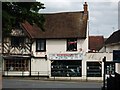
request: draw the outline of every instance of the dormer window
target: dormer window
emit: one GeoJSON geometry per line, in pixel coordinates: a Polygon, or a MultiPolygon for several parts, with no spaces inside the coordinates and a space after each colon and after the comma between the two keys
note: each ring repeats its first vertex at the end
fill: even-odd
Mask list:
{"type": "Polygon", "coordinates": [[[77,39],[75,38],[71,38],[73,39],[67,39],[67,51],[77,51],[77,39]]]}

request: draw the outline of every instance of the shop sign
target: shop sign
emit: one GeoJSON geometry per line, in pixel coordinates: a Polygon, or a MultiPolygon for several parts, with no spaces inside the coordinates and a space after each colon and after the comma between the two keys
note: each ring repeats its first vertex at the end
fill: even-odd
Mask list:
{"type": "Polygon", "coordinates": [[[83,54],[81,53],[77,53],[73,54],[49,54],[49,59],[52,60],[82,60],[83,58],[83,54]]]}

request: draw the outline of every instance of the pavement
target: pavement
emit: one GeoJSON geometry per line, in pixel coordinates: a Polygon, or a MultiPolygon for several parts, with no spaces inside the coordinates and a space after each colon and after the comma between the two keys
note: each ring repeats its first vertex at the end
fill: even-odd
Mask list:
{"type": "Polygon", "coordinates": [[[14,77],[10,76],[12,77],[3,77],[3,79],[14,79],[27,80],[35,80],[48,81],[58,81],[71,82],[98,82],[102,83],[104,81],[98,80],[88,80],[84,79],[86,80],[80,79],[75,79],[71,78],[73,79],[69,78],[58,78],[54,77],[56,78],[52,77],[54,78],[41,77],[14,77]]]}
{"type": "Polygon", "coordinates": [[[15,88],[21,88],[18,90],[22,90],[22,89],[24,90],[26,87],[26,89],[28,88],[33,90],[36,89],[41,89],[39,90],[43,89],[41,90],[46,89],[44,90],[49,89],[53,89],[51,90],[58,88],[56,89],[60,89],[62,88],[62,90],[63,90],[63,88],[68,89],[68,88],[70,89],[74,89],[72,90],[77,89],[79,88],[80,90],[84,88],[85,89],[93,90],[93,89],[97,90],[101,90],[102,83],[101,82],[89,81],[87,82],[83,81],[85,82],[79,81],[74,81],[70,80],[72,81],[65,80],[57,81],[59,80],[52,81],[54,80],[34,80],[26,79],[28,80],[24,79],[12,79],[14,78],[5,79],[4,77],[3,82],[3,90],[5,89],[12,88],[11,90],[15,88]]]}

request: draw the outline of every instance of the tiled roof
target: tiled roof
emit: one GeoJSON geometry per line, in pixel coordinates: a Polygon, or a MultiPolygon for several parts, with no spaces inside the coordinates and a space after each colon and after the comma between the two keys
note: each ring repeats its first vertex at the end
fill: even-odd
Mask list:
{"type": "MultiPolygon", "coordinates": [[[[47,14],[43,14],[43,15],[45,19],[44,27],[43,27],[45,31],[43,31],[36,25],[32,25],[34,26],[30,25],[26,20],[23,24],[22,22],[22,25],[27,32],[31,37],[32,38],[86,38],[87,24],[87,19],[85,18],[84,11],[79,11],[81,12],[65,12],[61,13],[47,14]]],[[[88,18],[88,15],[87,16],[88,18]]]]}
{"type": "Polygon", "coordinates": [[[102,47],[104,44],[104,37],[102,36],[89,36],[89,49],[92,50],[99,51],[102,47]]]}
{"type": "Polygon", "coordinates": [[[116,31],[105,41],[106,46],[108,44],[119,43],[120,41],[120,30],[116,31]]]}

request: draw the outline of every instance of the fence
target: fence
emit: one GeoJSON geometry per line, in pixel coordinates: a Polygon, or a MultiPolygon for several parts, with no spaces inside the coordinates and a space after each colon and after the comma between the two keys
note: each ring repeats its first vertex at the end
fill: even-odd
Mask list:
{"type": "Polygon", "coordinates": [[[51,80],[76,80],[85,81],[94,80],[101,81],[102,79],[102,77],[88,77],[85,75],[80,75],[80,73],[74,73],[68,72],[64,72],[62,76],[61,74],[57,72],[43,71],[32,71],[31,73],[28,71],[18,71],[20,72],[16,71],[18,72],[14,71],[5,71],[3,72],[2,73],[3,77],[15,77],[13,78],[18,77],[22,78],[26,77],[24,78],[35,79],[48,79],[49,78],[51,80]]]}
{"type": "Polygon", "coordinates": [[[5,71],[1,74],[4,76],[49,76],[49,74],[50,76],[49,71],[32,71],[31,73],[28,71],[5,71]]]}
{"type": "Polygon", "coordinates": [[[32,71],[31,73],[28,71],[18,71],[20,72],[12,71],[4,71],[2,75],[4,76],[2,77],[18,77],[23,78],[38,79],[48,79],[49,78],[51,80],[82,80],[82,76],[78,76],[73,74],[74,73],[69,73],[67,72],[62,75],[64,76],[59,75],[61,76],[55,74],[59,74],[55,72],[56,73],[50,73],[50,71],[32,71]]]}

